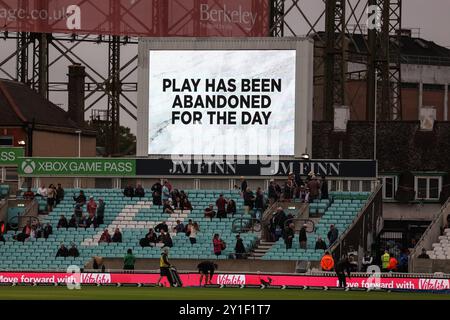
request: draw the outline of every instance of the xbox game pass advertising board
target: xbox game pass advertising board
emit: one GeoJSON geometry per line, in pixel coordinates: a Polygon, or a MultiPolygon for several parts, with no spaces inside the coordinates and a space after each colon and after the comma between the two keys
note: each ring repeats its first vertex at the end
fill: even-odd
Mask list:
{"type": "Polygon", "coordinates": [[[263,156],[290,156],[299,155],[309,149],[311,137],[312,77],[312,42],[305,39],[250,39],[243,40],[234,39],[190,40],[141,39],[139,48],[138,127],[138,156],[210,155],[263,156]]]}

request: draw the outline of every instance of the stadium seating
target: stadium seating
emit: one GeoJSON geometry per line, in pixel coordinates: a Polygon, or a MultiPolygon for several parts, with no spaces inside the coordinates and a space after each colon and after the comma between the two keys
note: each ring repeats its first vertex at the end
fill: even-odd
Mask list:
{"type": "Polygon", "coordinates": [[[330,192],[330,200],[317,200],[310,204],[310,214],[323,211],[323,215],[319,221],[315,226],[315,232],[307,234],[307,249],[299,249],[298,234],[294,237],[292,249],[287,250],[283,239],[281,237],[262,258],[264,260],[301,260],[316,261],[320,260],[323,254],[323,250],[315,250],[315,243],[318,237],[320,237],[327,242],[327,235],[330,225],[334,224],[340,235],[350,226],[360,210],[362,209],[369,196],[370,192],[330,192]]]}
{"type": "Polygon", "coordinates": [[[439,236],[439,242],[437,243],[432,244],[433,250],[427,251],[428,256],[429,255],[430,259],[438,259],[443,260],[450,259],[450,229],[445,229],[444,234],[445,235],[439,236]]]}
{"type": "MultiPolygon", "coordinates": [[[[218,259],[226,259],[233,250],[235,242],[235,234],[231,232],[232,221],[236,218],[216,219],[204,218],[203,210],[211,203],[215,202],[221,192],[227,198],[235,199],[238,210],[238,214],[242,213],[243,202],[237,191],[223,190],[208,191],[204,190],[185,190],[194,208],[192,212],[177,212],[172,215],[162,213],[162,207],[152,206],[149,198],[125,198],[122,194],[122,190],[114,189],[83,189],[87,197],[92,195],[97,200],[102,197],[106,204],[104,223],[95,230],[91,228],[86,229],[56,229],[60,215],[65,215],[68,220],[73,212],[74,203],[71,196],[79,193],[79,189],[66,189],[66,198],[42,221],[43,225],[48,222],[53,226],[53,234],[47,239],[32,239],[23,243],[11,240],[15,232],[9,232],[5,237],[7,241],[4,245],[0,242],[0,270],[37,270],[41,269],[64,270],[70,265],[74,264],[82,266],[93,256],[101,256],[109,258],[122,257],[128,248],[132,248],[137,258],[157,258],[161,255],[159,247],[140,248],[139,241],[148,231],[148,227],[154,227],[163,220],[167,221],[170,231],[174,227],[178,219],[186,224],[188,219],[198,222],[200,229],[196,245],[191,245],[184,233],[177,235],[172,233],[174,246],[171,250],[171,258],[208,259],[217,258],[213,253],[212,240],[214,233],[219,233],[228,246],[218,259]],[[104,228],[108,228],[111,234],[116,227],[121,228],[123,243],[98,244],[98,240],[104,228]],[[64,243],[68,248],[72,242],[76,244],[80,253],[80,258],[54,258],[60,243],[64,243]]],[[[252,234],[243,234],[242,238],[248,250],[255,244],[257,237],[252,234]]],[[[41,206],[45,206],[45,201],[39,200],[41,206]]]]}
{"type": "Polygon", "coordinates": [[[0,185],[0,199],[7,197],[9,193],[10,188],[9,185],[0,185]]]}

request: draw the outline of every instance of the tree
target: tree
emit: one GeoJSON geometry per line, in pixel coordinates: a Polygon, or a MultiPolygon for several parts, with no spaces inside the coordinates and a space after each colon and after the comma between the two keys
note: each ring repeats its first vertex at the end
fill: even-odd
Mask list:
{"type": "Polygon", "coordinates": [[[90,121],[89,126],[93,129],[97,131],[97,150],[101,155],[106,156],[132,156],[136,154],[136,136],[131,132],[130,128],[122,126],[119,127],[119,153],[113,155],[107,154],[108,144],[110,140],[109,135],[110,130],[109,127],[109,123],[104,121],[90,121]]]}

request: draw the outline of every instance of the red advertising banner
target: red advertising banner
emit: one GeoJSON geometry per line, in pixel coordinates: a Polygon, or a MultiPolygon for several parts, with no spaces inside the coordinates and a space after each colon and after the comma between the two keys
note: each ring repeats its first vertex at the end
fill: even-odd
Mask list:
{"type": "Polygon", "coordinates": [[[159,37],[259,37],[268,36],[270,11],[269,0],[100,0],[0,0],[0,30],[14,32],[60,33],[79,34],[92,34],[159,37]]]}
{"type": "MultiPolygon", "coordinates": [[[[61,284],[71,283],[90,284],[115,284],[119,283],[124,284],[153,284],[157,282],[160,274],[154,273],[150,274],[138,273],[135,274],[125,273],[43,273],[0,272],[0,283],[19,284],[26,283],[30,284],[37,283],[52,284],[56,283],[61,284]]],[[[338,277],[290,275],[222,274],[218,274],[213,277],[212,284],[225,285],[260,285],[262,280],[267,281],[271,280],[271,285],[278,286],[295,286],[338,287],[338,277]]],[[[353,288],[391,289],[404,290],[450,290],[450,280],[434,278],[382,277],[369,279],[368,277],[352,277],[347,280],[348,287],[353,288]]],[[[199,274],[193,273],[179,274],[184,286],[199,286],[199,274]]],[[[168,285],[167,281],[163,284],[168,285]]]]}

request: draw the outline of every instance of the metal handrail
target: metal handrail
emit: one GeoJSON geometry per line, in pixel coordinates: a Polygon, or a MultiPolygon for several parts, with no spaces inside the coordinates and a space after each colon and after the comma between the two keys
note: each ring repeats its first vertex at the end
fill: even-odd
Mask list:
{"type": "Polygon", "coordinates": [[[232,233],[253,232],[260,232],[262,228],[262,224],[260,219],[255,218],[251,217],[241,217],[234,219],[232,222],[232,233]],[[240,227],[239,231],[237,231],[235,222],[238,222],[236,221],[240,221],[240,225],[237,227],[240,227]],[[247,224],[243,224],[244,221],[247,221],[247,224]],[[246,227],[249,223],[250,227],[246,227]],[[257,228],[254,227],[256,226],[257,228]]]}
{"type": "Polygon", "coordinates": [[[315,224],[315,222],[314,221],[310,219],[300,218],[290,218],[292,219],[287,219],[284,224],[284,228],[286,228],[292,222],[300,222],[303,224],[307,224],[307,227],[306,232],[308,233],[312,233],[316,231],[315,224]]]}

